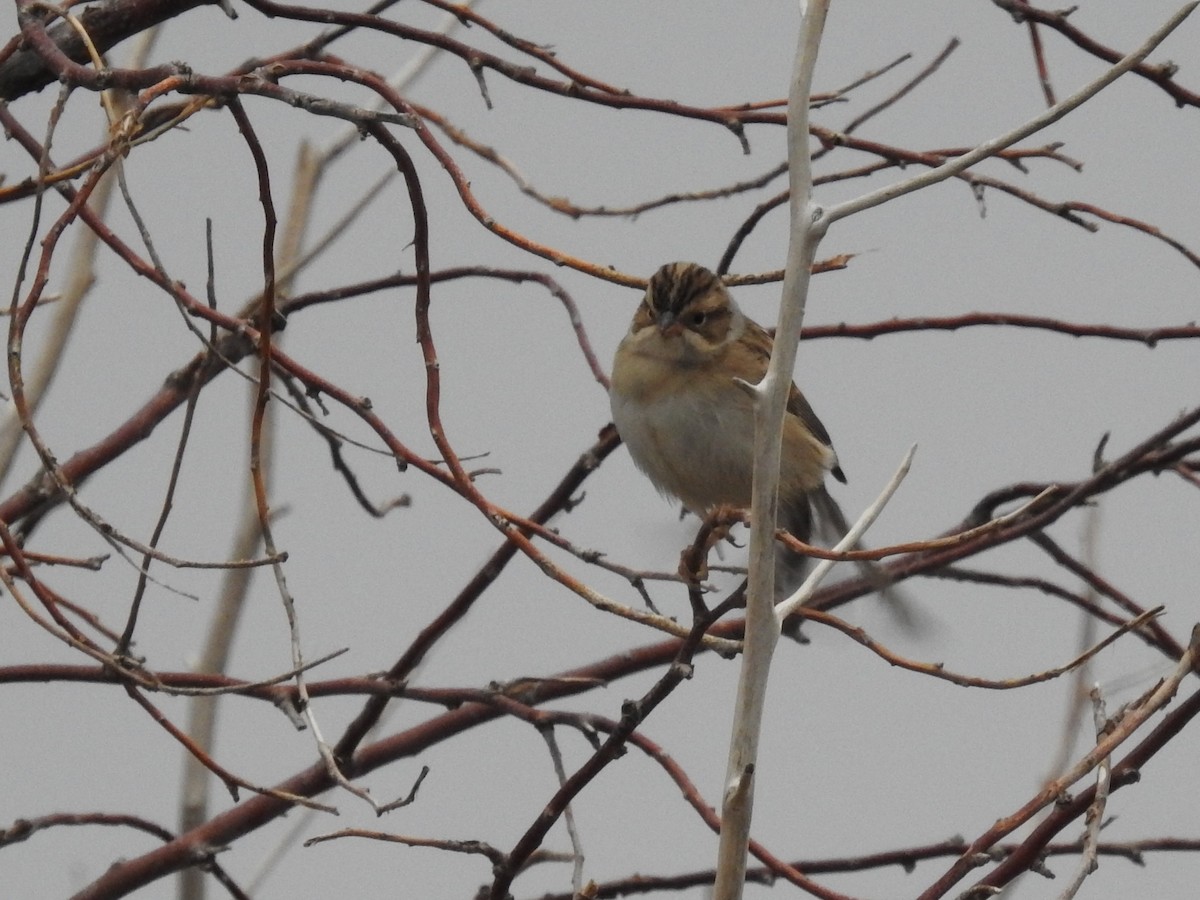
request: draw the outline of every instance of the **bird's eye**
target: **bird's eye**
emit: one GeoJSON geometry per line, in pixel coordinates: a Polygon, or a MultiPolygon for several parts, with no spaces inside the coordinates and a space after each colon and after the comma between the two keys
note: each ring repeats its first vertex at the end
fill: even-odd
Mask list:
{"type": "Polygon", "coordinates": [[[688,324],[692,327],[699,327],[703,325],[708,317],[706,312],[697,310],[688,314],[687,318],[688,324]]]}

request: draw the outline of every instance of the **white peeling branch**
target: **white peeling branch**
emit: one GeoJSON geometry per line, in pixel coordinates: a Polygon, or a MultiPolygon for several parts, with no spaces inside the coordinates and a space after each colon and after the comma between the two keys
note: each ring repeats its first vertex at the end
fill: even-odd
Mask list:
{"type": "MultiPolygon", "coordinates": [[[[758,385],[744,385],[755,396],[754,486],[752,499],[748,597],[743,656],[722,806],[722,822],[714,900],[741,900],[754,795],[754,776],[770,663],[784,617],[805,600],[832,565],[820,563],[800,591],[776,609],[773,603],[776,518],[783,418],[795,364],[811,269],[819,242],[833,222],[951,177],[1061,119],[1146,58],[1200,4],[1200,0],[1185,5],[1135,50],[1081,90],[1022,125],[924,173],[843,203],[823,208],[812,201],[808,109],[813,73],[829,0],[802,1],[798,44],[788,97],[788,143],[790,186],[790,237],[777,330],[768,372],[758,385]]],[[[906,473],[913,450],[878,501],[862,517],[839,548],[852,546],[874,519],[906,473]]]]}
{"type": "MultiPolygon", "coordinates": [[[[907,475],[916,450],[915,444],[906,453],[894,475],[871,506],[866,509],[843,538],[833,549],[838,552],[854,549],[861,538],[877,518],[907,475]]],[[[785,619],[796,612],[814,594],[826,575],[839,560],[820,560],[795,594],[775,606],[774,611],[777,622],[777,627],[781,629],[785,619]]]]}
{"type": "Polygon", "coordinates": [[[802,2],[798,43],[789,92],[788,137],[791,230],[779,320],[770,364],[764,380],[752,388],[755,398],[754,484],[751,511],[748,600],[741,670],[722,807],[722,817],[714,900],[741,900],[753,803],[753,783],[770,661],[781,631],[773,610],[775,530],[783,416],[794,369],[812,263],[824,228],[811,201],[812,184],[808,130],[808,107],[814,68],[829,1],[802,2]]]}

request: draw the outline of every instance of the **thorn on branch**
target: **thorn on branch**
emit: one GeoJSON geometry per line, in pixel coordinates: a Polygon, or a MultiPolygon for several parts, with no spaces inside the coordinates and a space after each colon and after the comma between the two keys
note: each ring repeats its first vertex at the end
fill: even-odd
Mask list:
{"type": "Polygon", "coordinates": [[[392,802],[379,807],[377,810],[377,816],[381,816],[386,813],[405,806],[409,805],[415,801],[418,790],[424,780],[430,771],[429,766],[423,765],[420,772],[412,786],[408,795],[392,802]]]}
{"type": "Polygon", "coordinates": [[[1092,466],[1093,475],[1099,472],[1107,465],[1104,459],[1103,454],[1111,435],[1111,432],[1105,432],[1098,443],[1093,455],[1092,466]]]}
{"type": "Polygon", "coordinates": [[[321,411],[324,416],[329,416],[329,410],[323,401],[321,392],[319,388],[315,386],[309,386],[305,391],[305,396],[312,401],[321,411]]]}
{"type": "Polygon", "coordinates": [[[486,107],[489,111],[494,108],[490,96],[483,71],[483,64],[481,59],[477,56],[473,56],[467,61],[469,67],[477,82],[486,107]]]}
{"type": "Polygon", "coordinates": [[[741,121],[737,119],[727,119],[723,124],[737,137],[741,145],[744,155],[750,155],[751,151],[749,143],[745,133],[744,127],[741,121]]]}
{"type": "Polygon", "coordinates": [[[1056,878],[1055,874],[1046,865],[1044,855],[1031,862],[1028,868],[1028,871],[1042,876],[1048,879],[1052,880],[1056,878]]]}
{"type": "Polygon", "coordinates": [[[985,185],[977,181],[968,181],[979,209],[980,218],[985,219],[987,214],[985,198],[984,195],[985,185]]]}

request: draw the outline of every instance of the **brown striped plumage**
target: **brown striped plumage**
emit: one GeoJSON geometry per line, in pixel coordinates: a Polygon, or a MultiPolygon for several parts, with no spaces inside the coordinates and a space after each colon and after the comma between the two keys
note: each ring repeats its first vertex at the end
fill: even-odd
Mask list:
{"type": "MultiPolygon", "coordinates": [[[[614,360],[611,399],[614,421],[635,462],[662,493],[676,497],[700,516],[719,505],[749,506],[751,497],[753,425],[752,400],[736,381],[759,382],[767,370],[772,344],[770,334],[743,314],[717,275],[699,265],[679,262],[663,266],[654,275],[614,360]]],[[[785,417],[779,497],[780,525],[802,540],[811,540],[814,501],[820,513],[837,507],[824,488],[826,472],[844,481],[829,435],[800,391],[792,384],[785,417]]],[[[777,591],[788,592],[796,587],[807,562],[801,556],[782,551],[778,554],[777,591]]]]}

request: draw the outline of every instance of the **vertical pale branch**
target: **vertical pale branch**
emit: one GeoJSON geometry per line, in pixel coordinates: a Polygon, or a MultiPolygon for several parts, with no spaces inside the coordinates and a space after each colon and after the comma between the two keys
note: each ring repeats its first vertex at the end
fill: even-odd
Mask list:
{"type": "MultiPolygon", "coordinates": [[[[895,473],[876,500],[865,510],[837,544],[832,549],[836,552],[852,550],[859,546],[860,539],[877,518],[907,475],[917,448],[915,443],[906,453],[895,473]]],[[[781,631],[786,620],[799,612],[816,591],[822,581],[836,563],[833,559],[822,559],[811,571],[805,581],[792,595],[776,604],[772,611],[777,621],[777,628],[781,631]]]]}
{"type": "Polygon", "coordinates": [[[784,409],[795,363],[811,267],[819,242],[832,222],[951,177],[1065,116],[1142,60],[1196,8],[1197,2],[1187,3],[1141,46],[1080,91],[1021,126],[927,172],[824,210],[812,202],[807,111],[814,65],[829,1],[802,2],[799,41],[789,93],[788,132],[791,231],[778,326],[768,373],[757,386],[745,386],[756,396],[754,486],[751,513],[750,570],[743,658],[723,801],[722,828],[714,896],[719,900],[738,900],[742,894],[753,801],[753,782],[769,666],[780,631],[774,607],[774,538],[784,409]]]}
{"type": "Polygon", "coordinates": [[[789,92],[788,117],[788,148],[791,198],[790,209],[791,230],[780,311],[773,352],[766,376],[753,390],[756,398],[754,481],[751,514],[749,586],[743,655],[723,800],[722,823],[714,897],[718,900],[736,900],[742,896],[753,803],[753,782],[770,661],[781,630],[774,614],[774,540],[784,412],[796,359],[812,262],[825,227],[819,227],[811,199],[812,180],[809,155],[808,110],[813,72],[829,0],[802,3],[798,43],[789,92]]]}

